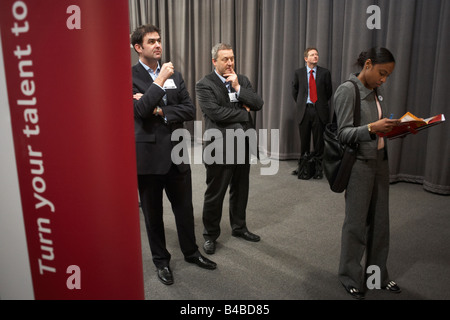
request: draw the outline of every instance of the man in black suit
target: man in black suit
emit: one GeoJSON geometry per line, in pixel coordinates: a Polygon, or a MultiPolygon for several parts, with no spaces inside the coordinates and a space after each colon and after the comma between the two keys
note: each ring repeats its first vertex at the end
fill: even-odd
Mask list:
{"type": "Polygon", "coordinates": [[[264,103],[262,99],[253,89],[249,80],[246,76],[234,73],[234,54],[231,45],[219,43],[212,48],[212,62],[215,70],[196,83],[196,93],[205,121],[205,150],[216,149],[214,155],[205,154],[203,159],[206,167],[206,178],[207,188],[205,192],[203,212],[204,236],[205,242],[203,247],[207,254],[213,254],[216,249],[216,240],[220,234],[220,222],[222,215],[222,207],[225,194],[229,185],[230,189],[229,210],[232,235],[250,241],[256,242],[260,240],[259,236],[250,232],[247,228],[246,221],[246,210],[249,190],[250,154],[250,148],[255,146],[246,139],[243,147],[239,147],[234,138],[227,135],[231,132],[235,133],[238,140],[245,135],[249,138],[254,130],[247,131],[253,127],[250,111],[257,111],[261,109],[264,103]],[[244,156],[244,161],[239,161],[240,156],[244,156]],[[233,151],[234,155],[229,154],[233,151]]]}
{"type": "MultiPolygon", "coordinates": [[[[301,156],[304,158],[313,157],[316,161],[315,173],[314,178],[319,179],[323,177],[322,165],[321,165],[324,147],[323,134],[325,126],[330,121],[330,113],[328,101],[332,95],[332,90],[331,75],[329,70],[318,66],[319,54],[317,48],[307,48],[304,53],[305,67],[296,70],[292,86],[292,94],[297,106],[299,129],[301,148],[301,156]],[[313,136],[313,141],[314,151],[310,155],[310,150],[311,132],[313,136]],[[309,89],[311,84],[313,92],[309,89]],[[314,82],[316,89],[314,91],[314,82]]],[[[298,175],[298,169],[292,173],[298,175]]]]}
{"type": "Polygon", "coordinates": [[[171,203],[175,219],[180,247],[186,261],[207,269],[216,269],[216,264],[200,254],[195,238],[192,196],[191,168],[187,162],[176,165],[172,162],[171,153],[177,142],[171,142],[172,131],[183,127],[183,122],[193,120],[195,115],[195,109],[180,73],[174,70],[174,65],[170,62],[159,65],[162,53],[160,30],[152,25],[145,25],[137,28],[131,36],[131,42],[139,57],[139,62],[132,67],[133,94],[138,182],[139,194],[153,260],[156,267],[159,280],[165,284],[169,285],[173,283],[173,275],[169,265],[171,256],[166,247],[163,217],[163,189],[171,203]]]}

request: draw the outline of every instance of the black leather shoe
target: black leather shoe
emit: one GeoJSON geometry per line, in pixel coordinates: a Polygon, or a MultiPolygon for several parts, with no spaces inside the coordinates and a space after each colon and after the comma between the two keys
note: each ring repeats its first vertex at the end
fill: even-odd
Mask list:
{"type": "Polygon", "coordinates": [[[352,286],[348,286],[343,285],[346,291],[354,298],[360,300],[365,299],[365,295],[364,293],[360,291],[356,288],[352,286]]]}
{"type": "Polygon", "coordinates": [[[157,271],[158,278],[162,283],[166,285],[170,285],[174,283],[173,276],[172,272],[169,267],[165,267],[163,268],[158,268],[157,271]]]}
{"type": "Polygon", "coordinates": [[[216,245],[215,241],[210,240],[206,240],[203,246],[205,253],[210,254],[214,254],[216,249],[216,245]]]}
{"type": "Polygon", "coordinates": [[[322,179],[323,177],[323,173],[321,172],[317,173],[313,176],[313,179],[322,179]]]}
{"type": "Polygon", "coordinates": [[[293,170],[291,173],[291,175],[293,175],[297,176],[298,174],[298,170],[296,169],[297,170],[293,170]]]}
{"type": "Polygon", "coordinates": [[[232,232],[232,236],[236,237],[240,237],[248,241],[256,242],[260,241],[260,237],[259,236],[248,231],[243,232],[233,231],[232,232]]]}
{"type": "Polygon", "coordinates": [[[186,261],[190,263],[193,263],[197,265],[202,268],[207,269],[211,269],[211,270],[216,268],[216,263],[212,261],[201,255],[200,256],[192,257],[186,257],[185,260],[186,261]]]}
{"type": "Polygon", "coordinates": [[[389,281],[389,283],[381,289],[386,290],[393,293],[400,293],[401,291],[400,287],[393,281],[389,281]]]}

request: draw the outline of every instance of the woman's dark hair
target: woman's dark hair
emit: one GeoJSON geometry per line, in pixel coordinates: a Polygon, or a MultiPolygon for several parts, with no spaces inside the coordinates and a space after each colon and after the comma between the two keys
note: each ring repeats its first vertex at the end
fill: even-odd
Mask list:
{"type": "Polygon", "coordinates": [[[365,63],[368,59],[370,59],[373,65],[386,63],[395,62],[394,56],[393,55],[388,49],[380,47],[374,47],[369,50],[364,52],[361,52],[357,61],[356,64],[363,68],[365,63]]]}

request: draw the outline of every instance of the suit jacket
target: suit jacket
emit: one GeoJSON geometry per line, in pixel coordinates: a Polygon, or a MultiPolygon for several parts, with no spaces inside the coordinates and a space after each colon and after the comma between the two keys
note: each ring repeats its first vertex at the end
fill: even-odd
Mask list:
{"type": "MultiPolygon", "coordinates": [[[[138,174],[167,174],[172,164],[171,155],[172,149],[179,142],[171,142],[171,133],[178,128],[183,128],[183,122],[195,119],[195,107],[186,88],[181,74],[177,71],[170,77],[174,82],[177,88],[164,90],[154,83],[148,71],[138,62],[132,69],[133,94],[138,93],[145,94],[138,100],[133,99],[134,107],[134,116],[136,145],[137,167],[138,174]],[[166,122],[162,117],[154,115],[153,112],[157,106],[160,106],[165,116],[166,122]],[[167,105],[162,101],[165,94],[167,97],[167,105]]],[[[190,165],[187,163],[178,164],[179,171],[184,172],[190,169],[190,165]]]]}
{"type": "MultiPolygon", "coordinates": [[[[386,117],[390,112],[386,104],[384,91],[382,86],[373,91],[364,86],[355,74],[351,74],[349,79],[357,83],[360,92],[361,106],[361,121],[359,127],[353,127],[354,107],[356,100],[356,95],[354,86],[351,82],[346,82],[340,85],[337,89],[334,96],[334,103],[338,126],[338,134],[339,140],[343,143],[359,143],[357,158],[362,159],[377,159],[377,147],[378,143],[376,134],[370,134],[368,130],[367,124],[378,120],[378,110],[375,98],[375,94],[380,97],[379,100],[382,111],[382,117],[386,117]]],[[[384,149],[387,157],[387,143],[388,139],[384,138],[385,145],[384,149]]]]}
{"type": "Polygon", "coordinates": [[[223,153],[220,155],[216,154],[217,157],[222,157],[223,163],[226,163],[226,146],[227,142],[226,135],[226,130],[230,129],[234,130],[241,129],[245,131],[253,127],[253,123],[251,115],[243,106],[244,104],[254,111],[261,110],[264,103],[263,99],[254,91],[250,82],[246,76],[238,74],[238,79],[240,86],[239,102],[231,102],[225,85],[214,71],[197,82],[196,87],[197,98],[204,117],[206,133],[205,136],[205,149],[212,143],[211,134],[215,139],[215,143],[219,144],[222,138],[223,153]],[[221,137],[214,133],[220,133],[221,137]]]}
{"type": "MultiPolygon", "coordinates": [[[[332,90],[331,75],[328,69],[317,66],[317,72],[315,80],[316,80],[317,94],[318,99],[316,103],[316,109],[321,120],[325,124],[330,121],[330,114],[328,101],[332,95],[332,90]]],[[[296,70],[292,84],[292,94],[297,106],[298,116],[298,124],[302,121],[306,108],[306,104],[308,96],[308,81],[307,68],[305,67],[296,70]]]]}

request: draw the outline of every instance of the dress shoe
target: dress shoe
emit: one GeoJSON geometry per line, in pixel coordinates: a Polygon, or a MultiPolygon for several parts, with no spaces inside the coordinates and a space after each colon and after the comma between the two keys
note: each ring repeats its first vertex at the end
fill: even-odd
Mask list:
{"type": "Polygon", "coordinates": [[[313,179],[322,179],[323,177],[323,172],[320,172],[316,173],[313,177],[313,179]]]}
{"type": "Polygon", "coordinates": [[[202,268],[207,269],[211,269],[211,270],[216,268],[216,263],[212,261],[201,255],[200,256],[190,257],[186,257],[185,260],[186,261],[190,263],[193,263],[197,265],[202,268]]]}
{"type": "Polygon", "coordinates": [[[400,287],[393,281],[389,281],[389,283],[381,289],[386,290],[393,293],[400,293],[401,291],[400,287]]]}
{"type": "Polygon", "coordinates": [[[210,240],[206,240],[203,246],[205,253],[210,254],[214,254],[216,249],[216,245],[215,241],[210,240]]]}
{"type": "Polygon", "coordinates": [[[293,170],[291,173],[291,175],[293,175],[297,176],[298,174],[298,170],[296,169],[297,170],[293,170]]]}
{"type": "Polygon", "coordinates": [[[172,272],[169,267],[165,267],[161,268],[158,268],[157,271],[158,278],[162,283],[166,285],[170,285],[174,283],[172,272]]]}
{"type": "Polygon", "coordinates": [[[343,285],[345,289],[352,297],[356,299],[361,300],[365,298],[365,294],[358,289],[352,286],[347,286],[343,285]]]}
{"type": "Polygon", "coordinates": [[[256,242],[260,241],[260,237],[259,236],[248,231],[240,232],[236,231],[232,231],[232,236],[236,237],[240,237],[248,241],[256,242]]]}

